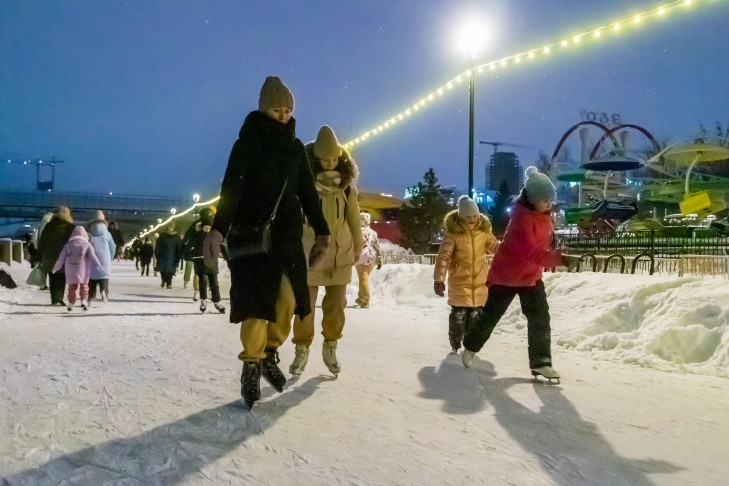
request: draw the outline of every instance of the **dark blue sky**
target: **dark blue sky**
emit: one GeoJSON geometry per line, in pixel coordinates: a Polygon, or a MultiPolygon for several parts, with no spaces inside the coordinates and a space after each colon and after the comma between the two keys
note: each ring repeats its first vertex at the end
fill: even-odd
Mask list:
{"type": "MultiPolygon", "coordinates": [[[[322,124],[330,124],[343,142],[381,124],[468,67],[455,39],[465,17],[481,16],[489,22],[490,39],[479,60],[488,61],[560,40],[656,6],[661,2],[628,0],[412,1],[131,1],[53,1],[5,0],[0,3],[0,158],[57,157],[66,161],[56,171],[56,190],[176,195],[199,193],[204,197],[217,194],[231,148],[246,113],[256,108],[260,86],[267,75],[279,75],[294,93],[299,139],[311,141],[322,124]]],[[[729,3],[721,0],[694,0],[693,5],[596,40],[590,39],[537,60],[476,77],[475,139],[530,145],[535,149],[514,149],[526,166],[541,151],[551,154],[565,130],[580,120],[582,110],[620,114],[622,122],[640,124],[662,140],[675,141],[697,134],[700,124],[713,131],[716,122],[729,123],[729,63],[726,28],[729,23],[729,3]]],[[[468,85],[464,82],[410,119],[356,147],[353,152],[361,168],[360,189],[400,195],[432,166],[442,184],[467,187],[468,85]]],[[[36,172],[26,166],[0,165],[0,189],[33,190],[36,172]]],[[[483,187],[483,168],[493,148],[476,144],[476,187],[483,187]]],[[[574,155],[579,150],[575,133],[570,142],[574,155]]],[[[641,137],[630,135],[642,147],[641,137]]]]}

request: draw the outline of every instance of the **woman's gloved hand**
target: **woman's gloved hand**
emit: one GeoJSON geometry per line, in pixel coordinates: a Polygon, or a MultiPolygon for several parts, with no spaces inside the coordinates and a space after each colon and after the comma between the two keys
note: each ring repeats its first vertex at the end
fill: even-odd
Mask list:
{"type": "Polygon", "coordinates": [[[315,243],[311,250],[309,254],[309,267],[313,268],[316,267],[323,257],[330,243],[330,235],[324,235],[322,236],[316,236],[315,243]]]}

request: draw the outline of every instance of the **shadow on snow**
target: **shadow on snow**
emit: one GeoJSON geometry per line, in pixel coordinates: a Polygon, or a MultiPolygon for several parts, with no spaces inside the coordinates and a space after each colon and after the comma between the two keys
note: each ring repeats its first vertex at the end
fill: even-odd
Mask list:
{"type": "Polygon", "coordinates": [[[433,366],[423,367],[418,374],[424,390],[419,395],[425,398],[443,400],[443,411],[450,414],[475,414],[490,405],[498,422],[522,448],[535,456],[539,461],[544,471],[550,475],[557,484],[599,483],[604,484],[629,484],[637,486],[649,486],[655,484],[647,475],[653,473],[670,473],[680,470],[677,466],[665,461],[652,459],[637,460],[621,457],[601,434],[594,423],[584,420],[574,406],[563,394],[561,388],[526,378],[495,378],[496,374],[492,363],[482,360],[476,361],[471,369],[465,370],[461,363],[460,355],[448,355],[437,369],[433,366]],[[531,385],[542,403],[538,412],[534,411],[510,397],[507,391],[512,385],[531,385]],[[594,477],[594,472],[599,469],[600,479],[594,477]]]}
{"type": "Polygon", "coordinates": [[[191,415],[172,423],[160,426],[132,437],[116,439],[75,452],[62,455],[36,468],[0,479],[0,486],[26,485],[87,484],[146,484],[165,485],[178,483],[242,445],[252,436],[261,435],[280,417],[312,395],[321,382],[328,381],[326,376],[311,379],[279,396],[273,401],[258,402],[252,412],[239,400],[191,415]]]}

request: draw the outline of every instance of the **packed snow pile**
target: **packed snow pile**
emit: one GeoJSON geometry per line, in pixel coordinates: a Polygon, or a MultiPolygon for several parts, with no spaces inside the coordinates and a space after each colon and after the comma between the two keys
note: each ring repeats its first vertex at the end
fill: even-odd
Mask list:
{"type": "MultiPolygon", "coordinates": [[[[706,278],[592,273],[559,273],[545,273],[545,284],[550,307],[554,347],[574,348],[591,354],[593,359],[611,359],[667,371],[680,371],[729,377],[729,284],[726,280],[706,278]]],[[[407,313],[422,316],[441,312],[446,323],[449,310],[445,298],[437,297],[433,291],[433,267],[429,265],[402,264],[385,266],[371,275],[370,284],[374,305],[391,307],[412,306],[407,313]]],[[[526,323],[517,297],[494,332],[525,332],[526,323]]],[[[356,296],[356,273],[347,296],[356,296]]]]}

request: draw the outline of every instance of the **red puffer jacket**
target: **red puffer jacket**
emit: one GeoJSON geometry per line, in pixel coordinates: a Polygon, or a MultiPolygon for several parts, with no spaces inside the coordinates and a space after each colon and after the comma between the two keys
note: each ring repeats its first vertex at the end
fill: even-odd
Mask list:
{"type": "Polygon", "coordinates": [[[538,212],[522,195],[514,205],[510,221],[502,242],[494,256],[487,280],[487,285],[499,285],[513,287],[527,287],[534,286],[542,277],[543,268],[552,268],[561,264],[561,252],[551,247],[553,234],[553,226],[550,212],[538,212]]]}

